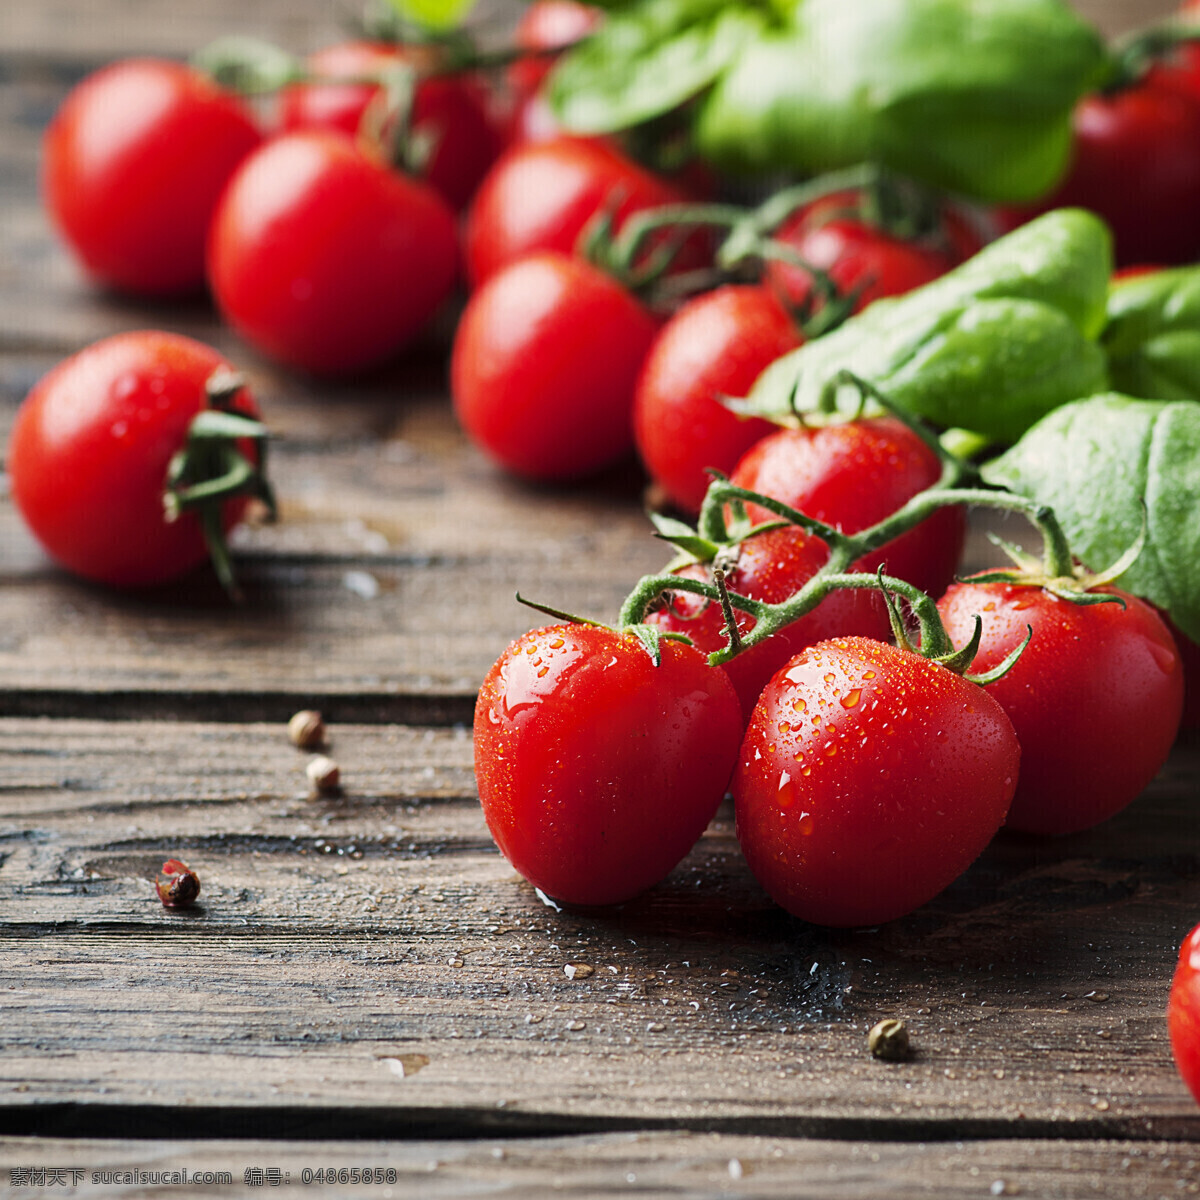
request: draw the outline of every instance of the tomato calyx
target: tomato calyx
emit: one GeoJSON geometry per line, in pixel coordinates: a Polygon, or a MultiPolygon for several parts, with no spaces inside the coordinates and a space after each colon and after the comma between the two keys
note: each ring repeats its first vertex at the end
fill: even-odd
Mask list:
{"type": "Polygon", "coordinates": [[[236,496],[250,496],[262,502],[272,520],[277,512],[273,491],[264,473],[268,431],[261,422],[233,410],[232,404],[245,386],[243,378],[235,372],[220,368],[206,382],[207,405],[191,420],[184,445],[169,461],[163,491],[164,519],[171,524],[187,511],[197,516],[214,569],[226,593],[235,601],[242,598],[235,578],[222,518],[225,503],[236,496]],[[248,441],[254,445],[253,459],[238,444],[248,441]]]}
{"type": "Polygon", "coordinates": [[[686,273],[682,278],[674,278],[667,288],[667,276],[689,239],[705,228],[730,229],[745,217],[745,210],[732,205],[687,203],[663,205],[634,212],[618,225],[618,212],[625,196],[618,187],[580,233],[578,252],[581,257],[619,282],[624,288],[648,302],[651,307],[667,307],[667,303],[692,292],[713,287],[723,274],[706,268],[686,273]]]}
{"type": "Polygon", "coordinates": [[[944,228],[945,204],[939,194],[871,163],[821,176],[779,191],[750,213],[733,229],[717,254],[718,265],[731,271],[750,261],[778,264],[801,271],[809,283],[806,293],[798,303],[784,293],[787,289],[776,286],[777,297],[793,316],[808,341],[834,330],[856,311],[875,279],[865,275],[844,288],[826,271],[809,261],[788,237],[788,230],[799,221],[801,231],[810,235],[835,222],[848,222],[892,241],[926,247],[951,255],[955,253],[944,228]]]}
{"type": "Polygon", "coordinates": [[[1041,588],[1061,599],[1080,605],[1116,603],[1125,608],[1125,601],[1120,595],[1096,590],[1114,582],[1130,568],[1141,554],[1146,538],[1146,525],[1143,513],[1142,527],[1135,542],[1109,567],[1099,572],[1091,572],[1079,562],[1072,560],[1067,571],[1055,572],[1053,564],[1028,554],[1021,548],[991,533],[988,539],[1009,557],[1015,566],[974,574],[968,580],[974,583],[1000,582],[1015,585],[1041,588]]]}
{"type": "Polygon", "coordinates": [[[643,622],[629,623],[614,627],[527,599],[517,592],[516,601],[524,606],[570,624],[584,625],[607,630],[620,636],[634,636],[649,656],[654,666],[659,667],[662,661],[662,643],[664,639],[692,646],[691,639],[681,634],[662,630],[643,622]]]}
{"type": "Polygon", "coordinates": [[[1103,96],[1112,96],[1137,84],[1155,67],[1186,46],[1200,43],[1200,20],[1181,18],[1136,32],[1117,42],[1112,50],[1108,74],[1099,90],[1103,96]]]}

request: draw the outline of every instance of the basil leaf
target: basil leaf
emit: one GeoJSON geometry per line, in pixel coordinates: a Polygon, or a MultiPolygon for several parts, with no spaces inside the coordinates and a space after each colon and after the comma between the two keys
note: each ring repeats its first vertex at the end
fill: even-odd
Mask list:
{"type": "Polygon", "coordinates": [[[1110,238],[1102,222],[1081,210],[1062,210],[1045,215],[991,245],[965,264],[932,283],[899,298],[878,301],[839,328],[776,361],[757,381],[743,410],[764,417],[836,408],[849,412],[858,407],[857,389],[837,385],[838,374],[847,369],[871,382],[902,407],[943,425],[963,427],[1002,441],[1014,441],[1029,425],[1057,406],[1108,387],[1103,353],[1089,337],[1102,324],[1111,263],[1110,238]]]}
{"type": "Polygon", "coordinates": [[[1100,35],[1061,0],[806,0],[797,7],[793,28],[757,40],[722,77],[700,113],[695,136],[702,155],[727,170],[820,172],[871,159],[927,182],[993,202],[1031,200],[1049,191],[1065,171],[1071,143],[1070,120],[1075,102],[1099,80],[1107,61],[1100,35]]]}
{"type": "Polygon", "coordinates": [[[583,134],[605,133],[639,124],[678,107],[709,86],[748,40],[760,32],[765,19],[754,7],[717,0],[645,0],[608,16],[597,33],[567,53],[554,69],[548,83],[550,105],[564,128],[583,134]]]}
{"type": "Polygon", "coordinates": [[[1108,322],[1101,341],[1109,357],[1111,384],[1125,394],[1146,398],[1200,400],[1200,266],[1154,272],[1113,284],[1108,301],[1108,322]]]}
{"type": "Polygon", "coordinates": [[[982,469],[986,480],[1053,506],[1075,554],[1092,570],[1101,570],[1114,562],[1139,537],[1145,512],[1146,538],[1142,553],[1120,580],[1122,586],[1167,611],[1178,628],[1195,641],[1200,636],[1200,402],[1139,400],[1113,393],[1074,402],[1050,414],[1003,455],[982,469]]]}

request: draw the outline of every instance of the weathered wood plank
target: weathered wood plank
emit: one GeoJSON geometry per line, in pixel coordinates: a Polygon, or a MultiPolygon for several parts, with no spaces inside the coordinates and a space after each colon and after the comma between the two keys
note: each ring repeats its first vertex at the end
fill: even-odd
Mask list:
{"type": "Polygon", "coordinates": [[[826,932],[787,918],[761,894],[740,858],[727,809],[669,881],[612,913],[557,912],[544,905],[494,851],[472,794],[469,738],[457,732],[335,726],[332,745],[347,774],[345,798],[306,800],[299,755],[276,727],[1,721],[0,969],[8,1018],[0,1056],[0,1130],[89,1132],[89,1122],[168,1121],[179,1104],[212,1135],[260,1106],[289,1128],[312,1110],[331,1128],[400,1136],[413,1126],[474,1136],[499,1122],[514,1132],[585,1129],[609,1122],[844,1137],[1090,1136],[1200,1138],[1200,1115],[1172,1068],[1162,1014],[1176,947],[1200,906],[1200,865],[1192,807],[1200,746],[1181,745],[1160,779],[1124,814],[1091,833],[1051,841],[1002,836],[960,883],[914,916],[871,931],[826,932]],[[179,852],[204,879],[203,904],[191,915],[163,911],[148,883],[159,861],[179,852]],[[918,1053],[909,1064],[875,1063],[864,1049],[868,1026],[892,1014],[909,1020],[918,1053]],[[391,1061],[418,1054],[403,1077],[391,1061]]]}
{"type": "Polygon", "coordinates": [[[216,1200],[246,1197],[246,1170],[274,1171],[264,1193],[281,1197],[393,1196],[534,1195],[550,1189],[565,1197],[597,1197],[637,1193],[661,1196],[752,1196],[821,1200],[886,1196],[891,1200],[927,1200],[931,1197],[1018,1196],[1060,1200],[1151,1200],[1196,1192],[1197,1152],[1193,1143],[1149,1142],[1138,1145],[1093,1141],[1038,1142],[1026,1140],[920,1144],[818,1140],[714,1134],[641,1132],[536,1139],[500,1138],[467,1142],[444,1141],[373,1142],[189,1141],[186,1127],[159,1141],[72,1141],[13,1137],[0,1141],[0,1162],[24,1171],[37,1164],[85,1172],[74,1195],[137,1197],[147,1195],[147,1183],[115,1181],[125,1172],[229,1172],[232,1182],[203,1185],[203,1194],[216,1200]],[[305,1173],[331,1169],[395,1171],[392,1185],[304,1184],[305,1173]]]}

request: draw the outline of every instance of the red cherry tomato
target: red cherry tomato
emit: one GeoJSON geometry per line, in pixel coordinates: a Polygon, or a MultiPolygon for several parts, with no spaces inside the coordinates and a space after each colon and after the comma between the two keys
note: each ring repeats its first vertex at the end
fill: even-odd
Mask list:
{"type": "MultiPolygon", "coordinates": [[[[413,135],[432,139],[433,149],[421,175],[454,209],[464,207],[501,150],[501,134],[490,116],[487,92],[475,77],[460,74],[425,78],[416,89],[411,122],[413,135]]],[[[319,128],[335,129],[353,136],[359,132],[366,109],[380,94],[380,88],[360,81],[405,63],[419,68],[429,55],[410,47],[358,41],[330,46],[310,56],[306,63],[313,74],[342,82],[294,84],[283,90],[280,100],[280,124],[285,131],[319,128]]]]}
{"type": "Polygon", "coordinates": [[[982,641],[972,670],[984,672],[999,664],[1033,630],[1032,639],[1015,667],[987,689],[1010,717],[1022,747],[1021,777],[1008,819],[1010,828],[1037,833],[1068,833],[1092,827],[1121,810],[1138,796],[1166,760],[1178,730],[1183,700],[1183,673],[1172,637],[1153,607],[1114,588],[1125,604],[1076,605],[1039,587],[965,581],[950,588],[938,605],[948,634],[957,645],[970,639],[976,614],[983,620],[982,641]]]}
{"type": "MultiPolygon", "coordinates": [[[[754,445],[730,476],[733,483],[775,498],[845,533],[857,533],[881,521],[939,478],[941,468],[934,452],[900,421],[887,417],[798,430],[782,430],[754,445]]],[[[966,517],[960,508],[944,508],[856,565],[856,569],[873,572],[881,562],[888,573],[912,583],[932,595],[939,595],[954,576],[966,538],[966,517]]],[[[751,504],[747,510],[755,521],[773,519],[774,514],[751,504]]]]}
{"type": "MultiPolygon", "coordinates": [[[[176,334],[149,331],[120,334],[97,343],[58,364],[33,388],[20,409],[12,431],[7,462],[13,497],[29,528],[53,558],[81,577],[116,586],[145,586],[176,578],[206,560],[208,552],[196,514],[184,512],[174,523],[165,519],[163,498],[169,462],[184,445],[190,423],[206,405],[205,383],[219,368],[231,369],[227,361],[207,346],[176,334]]],[[[246,500],[240,496],[227,501],[222,512],[224,528],[230,529],[243,515],[246,500]]],[[[253,402],[244,390],[236,397],[235,410],[255,417],[253,402]]]]}
{"type": "Polygon", "coordinates": [[[618,225],[633,212],[682,201],[684,195],[604,142],[569,138],[558,139],[515,147],[502,156],[480,186],[468,213],[465,235],[466,270],[471,287],[478,287],[503,267],[536,251],[553,250],[572,255],[584,227],[607,205],[612,205],[618,225]]]}
{"type": "Polygon", "coordinates": [[[572,0],[536,0],[526,7],[514,33],[514,43],[519,49],[531,52],[528,56],[520,58],[508,68],[507,83],[519,99],[528,99],[538,91],[554,64],[554,51],[565,49],[591,34],[598,27],[603,15],[602,9],[572,0]]]}
{"type": "Polygon", "coordinates": [[[527,880],[555,899],[581,905],[620,904],[662,880],[686,854],[712,818],[722,798],[736,760],[741,734],[740,710],[731,684],[721,669],[708,667],[697,650],[664,640],[659,667],[635,636],[587,625],[561,625],[533,631],[514,642],[490,670],[479,693],[474,722],[475,772],[484,815],[501,852],[527,880]]]}
{"type": "Polygon", "coordinates": [[[634,409],[634,430],[638,450],[650,475],[682,509],[697,513],[710,480],[705,469],[715,468],[728,475],[748,448],[778,427],[764,420],[739,418],[719,401],[722,396],[744,396],[762,371],[777,358],[800,344],[801,337],[793,321],[766,288],[729,284],[687,302],[662,329],[646,361],[638,385],[634,409]]]}
{"type": "Polygon", "coordinates": [[[224,186],[240,162],[260,142],[260,134],[243,105],[201,73],[179,63],[140,58],[117,63],[92,74],[70,92],[45,132],[43,151],[43,191],[54,222],[87,271],[98,282],[137,294],[172,295],[201,290],[204,284],[205,245],[212,216],[224,186]]]}
{"type": "MultiPolygon", "coordinates": [[[[890,635],[890,624],[881,595],[871,590],[839,589],[828,596],[809,614],[735,657],[723,666],[735,686],[747,721],[767,681],[789,660],[807,646],[839,636],[858,635],[885,641],[890,635]]],[[[825,543],[797,528],[783,528],[757,535],[741,544],[735,565],[725,573],[729,590],[766,603],[779,603],[791,597],[823,566],[829,555],[825,543]]],[[[726,645],[722,606],[690,592],[671,593],[665,606],[652,613],[646,622],[667,631],[685,634],[707,655],[726,645]]],[[[700,579],[710,578],[705,567],[695,565],[678,570],[679,576],[700,579]]],[[[740,633],[748,633],[756,622],[747,614],[737,613],[740,633]]]]}
{"type": "Polygon", "coordinates": [[[1075,158],[1065,180],[1050,197],[1038,205],[1036,211],[1075,205],[1091,209],[1106,220],[1113,232],[1117,265],[1153,262],[1172,264],[1188,263],[1200,256],[1200,224],[1195,217],[1200,208],[1200,97],[1151,75],[1110,95],[1094,94],[1081,101],[1074,115],[1075,158]]]}
{"type": "MultiPolygon", "coordinates": [[[[775,233],[774,238],[797,251],[809,264],[826,271],[842,295],[857,291],[856,313],[881,297],[901,295],[939,277],[980,249],[981,242],[964,220],[949,212],[943,220],[943,234],[940,244],[924,241],[908,241],[873,226],[853,214],[860,200],[852,193],[835,193],[800,210],[775,233]]],[[[766,269],[766,282],[793,306],[806,304],[813,290],[810,275],[798,266],[771,260],[766,269]]]]}
{"type": "Polygon", "coordinates": [[[633,447],[631,416],[636,379],[658,328],[657,320],[628,292],[607,275],[581,260],[544,252],[516,262],[492,278],[468,303],[456,333],[451,360],[451,383],[456,416],[473,441],[506,469],[532,480],[565,480],[591,474],[623,457],[633,447]]]}
{"type": "Polygon", "coordinates": [[[1173,623],[1168,620],[1167,624],[1175,640],[1184,672],[1185,686],[1185,698],[1181,729],[1200,729],[1200,645],[1179,631],[1173,623]]]}
{"type": "Polygon", "coordinates": [[[1180,1074],[1195,1098],[1200,1102],[1200,924],[1191,931],[1182,944],[1169,998],[1167,1016],[1169,1033],[1173,1055],[1180,1074]]]}
{"type": "Polygon", "coordinates": [[[793,915],[820,924],[839,926],[869,925],[901,917],[928,901],[967,869],[1003,823],[1017,780],[1021,751],[1004,709],[980,687],[910,651],[859,637],[824,642],[802,652],[772,678],[762,694],[747,731],[733,785],[738,836],[751,870],[773,899],[793,915]]]}
{"type": "Polygon", "coordinates": [[[361,153],[345,134],[309,130],[272,139],[246,161],[230,183],[214,221],[209,261],[212,288],[224,316],[248,341],[279,361],[317,373],[350,372],[374,365],[399,351],[427,324],[453,287],[457,263],[455,218],[437,194],[423,184],[388,169],[361,153]]]}

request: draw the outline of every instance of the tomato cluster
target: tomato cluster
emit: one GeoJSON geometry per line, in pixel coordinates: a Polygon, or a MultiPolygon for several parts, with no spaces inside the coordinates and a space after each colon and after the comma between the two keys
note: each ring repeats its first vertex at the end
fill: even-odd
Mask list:
{"type": "MultiPolygon", "coordinates": [[[[381,364],[415,341],[461,281],[470,291],[449,360],[454,409],[465,432],[498,466],[527,480],[562,482],[594,475],[636,450],[664,504],[700,523],[675,539],[687,552],[618,629],[577,622],[542,627],[513,642],[486,676],[475,713],[476,774],[484,814],[503,854],[552,899],[583,905],[620,904],[662,880],[688,852],[730,790],[745,860],[766,891],[795,917],[832,926],[873,924],[909,914],[964,872],[1002,826],[1038,835],[1084,831],[1130,804],[1163,764],[1184,712],[1184,668],[1170,626],[1150,605],[1076,571],[1051,544],[1045,569],[952,582],[965,541],[965,494],[924,432],[888,415],[781,428],[731,406],[772,362],[851,313],[934,280],[980,249],[979,225],[942,200],[896,221],[872,185],[803,186],[741,257],[716,253],[717,232],[754,225],[710,198],[704,170],[657,171],[615,138],[567,136],[556,124],[543,91],[555,51],[596,29],[602,10],[571,0],[537,0],[516,31],[517,60],[490,80],[446,45],[359,39],[320,49],[288,74],[272,104],[254,108],[196,68],[141,58],[92,75],[70,94],[45,135],[44,191],[49,212],[89,275],[101,285],[154,298],[210,289],[220,313],[245,340],[275,361],[319,375],[355,374],[381,364]],[[897,590],[916,614],[922,635],[914,648],[892,601],[897,590]],[[713,502],[712,477],[733,489],[713,502]]],[[[118,587],[173,579],[212,553],[229,582],[220,536],[242,518],[250,495],[268,500],[254,403],[216,352],[173,334],[137,333],[106,340],[62,364],[33,390],[15,423],[8,461],[14,500],[49,553],[77,574],[118,587]]],[[[1184,45],[1160,61],[1134,63],[1076,109],[1072,169],[1042,208],[1082,204],[1108,219],[1121,263],[1192,261],[1200,252],[1200,49],[1184,45]]],[[[1200,929],[1184,944],[1170,1007],[1172,1042],[1186,1082],[1200,1094],[1200,929]]]]}

